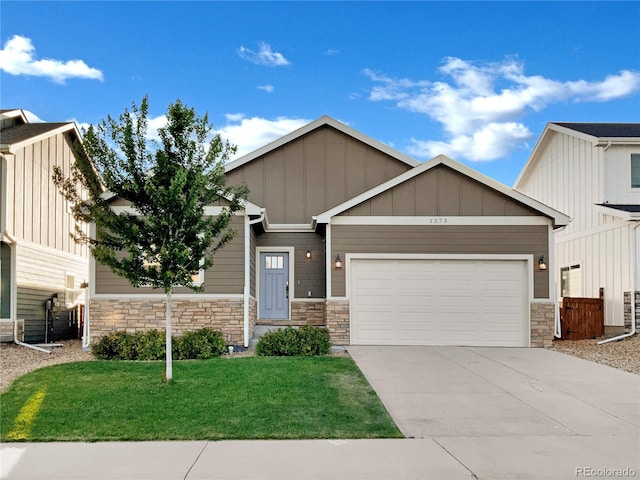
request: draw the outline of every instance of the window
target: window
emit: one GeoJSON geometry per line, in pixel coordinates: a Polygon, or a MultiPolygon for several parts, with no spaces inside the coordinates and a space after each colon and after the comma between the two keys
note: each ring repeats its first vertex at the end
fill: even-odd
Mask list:
{"type": "Polygon", "coordinates": [[[265,269],[284,269],[284,257],[281,255],[274,255],[270,256],[268,255],[264,257],[265,261],[265,269]]]}
{"type": "Polygon", "coordinates": [[[640,188],[640,154],[631,154],[631,188],[640,188]]]}
{"type": "Polygon", "coordinates": [[[582,281],[580,265],[573,265],[573,266],[561,268],[561,297],[582,297],[582,281]]]}

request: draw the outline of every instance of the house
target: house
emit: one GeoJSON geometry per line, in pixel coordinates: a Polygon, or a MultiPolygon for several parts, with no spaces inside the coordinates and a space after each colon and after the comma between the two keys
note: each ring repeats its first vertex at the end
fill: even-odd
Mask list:
{"type": "Polygon", "coordinates": [[[640,123],[553,123],[547,124],[515,184],[515,189],[571,216],[571,223],[555,233],[556,264],[552,272],[557,297],[598,297],[600,287],[604,288],[605,335],[618,335],[631,327],[632,311],[635,311],[636,324],[640,323],[640,269],[640,153],[640,123]]]}
{"type": "Polygon", "coordinates": [[[85,303],[81,284],[88,281],[89,253],[87,247],[75,243],[71,236],[76,230],[69,203],[60,195],[52,181],[52,170],[57,164],[68,176],[74,157],[73,143],[81,138],[74,123],[30,123],[21,109],[0,110],[0,330],[3,340],[15,340],[33,343],[59,340],[63,338],[77,338],[81,306],[85,303]]]}
{"type": "MultiPolygon", "coordinates": [[[[556,307],[547,271],[539,263],[556,268],[549,248],[553,230],[570,222],[567,216],[442,155],[423,164],[331,118],[325,116],[225,166],[229,184],[246,184],[251,192],[246,207],[232,222],[238,236],[216,255],[216,264],[204,273],[204,293],[195,294],[183,288],[173,293],[174,333],[207,325],[222,330],[230,344],[247,346],[257,325],[326,325],[335,344],[543,346],[553,339],[556,307]]],[[[92,339],[114,331],[164,327],[164,294],[144,287],[135,289],[102,265],[92,262],[90,311],[92,339]]],[[[115,198],[113,208],[128,208],[115,198]]],[[[213,215],[219,207],[211,206],[208,212],[213,215]]]]}

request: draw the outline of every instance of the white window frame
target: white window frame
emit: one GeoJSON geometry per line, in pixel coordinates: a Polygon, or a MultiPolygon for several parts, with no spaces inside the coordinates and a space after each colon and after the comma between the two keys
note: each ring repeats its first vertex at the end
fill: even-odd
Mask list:
{"type": "Polygon", "coordinates": [[[631,153],[629,159],[629,169],[630,175],[629,179],[630,183],[630,188],[634,191],[640,190],[640,152],[636,153],[631,153]],[[637,168],[636,176],[637,176],[638,183],[634,185],[634,168],[633,164],[634,160],[634,156],[638,161],[637,168]]]}
{"type": "MultiPolygon", "coordinates": [[[[570,295],[564,295],[565,291],[562,277],[564,271],[570,272],[572,270],[578,270],[578,274],[580,275],[580,296],[583,296],[584,284],[582,265],[582,262],[573,262],[573,263],[560,267],[559,274],[560,286],[560,298],[571,297],[570,295]]],[[[571,290],[570,286],[567,291],[571,290]]]]}

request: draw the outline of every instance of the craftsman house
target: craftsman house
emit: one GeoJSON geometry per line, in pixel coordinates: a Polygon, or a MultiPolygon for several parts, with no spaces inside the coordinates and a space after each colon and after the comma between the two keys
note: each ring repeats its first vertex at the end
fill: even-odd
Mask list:
{"type": "MultiPolygon", "coordinates": [[[[205,292],[197,294],[180,289],[173,294],[174,334],[204,325],[222,330],[230,344],[247,346],[257,325],[325,325],[336,344],[543,346],[553,339],[556,308],[549,273],[556,269],[550,249],[554,229],[568,224],[569,217],[442,155],[423,164],[329,117],[325,116],[225,166],[229,184],[246,184],[251,192],[245,209],[232,221],[238,236],[217,254],[215,266],[201,274],[205,292]]],[[[92,340],[111,331],[164,328],[164,294],[145,288],[134,288],[102,265],[92,262],[90,311],[92,340]]],[[[114,198],[114,208],[124,204],[114,198]]],[[[222,207],[210,206],[209,214],[222,207]]]]}

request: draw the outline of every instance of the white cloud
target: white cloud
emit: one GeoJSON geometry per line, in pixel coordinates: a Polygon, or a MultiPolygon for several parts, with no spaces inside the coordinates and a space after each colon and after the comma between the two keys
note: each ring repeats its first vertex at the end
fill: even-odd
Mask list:
{"type": "Polygon", "coordinates": [[[45,121],[32,112],[27,110],[22,110],[25,115],[29,123],[44,123],[45,121]]]}
{"type": "Polygon", "coordinates": [[[263,86],[258,86],[257,88],[264,91],[268,93],[273,93],[275,89],[273,85],[261,85],[263,86]]]}
{"type": "Polygon", "coordinates": [[[441,153],[453,158],[463,157],[472,161],[485,161],[498,159],[509,155],[512,151],[522,147],[526,142],[532,138],[532,134],[526,126],[520,123],[510,122],[506,123],[491,123],[476,131],[471,135],[459,135],[452,138],[449,142],[435,141],[423,141],[412,139],[412,143],[407,149],[410,154],[420,158],[429,159],[441,153]]]}
{"type": "Polygon", "coordinates": [[[275,66],[285,66],[291,64],[281,53],[272,51],[271,46],[263,42],[259,42],[259,51],[254,51],[243,46],[241,46],[238,52],[240,57],[258,65],[275,66]]]}
{"type": "Polygon", "coordinates": [[[245,118],[247,117],[238,118],[238,114],[226,115],[226,117],[229,123],[217,131],[222,138],[227,140],[232,144],[237,146],[237,151],[234,158],[238,158],[259,148],[305,125],[311,120],[295,118],[278,117],[274,120],[257,117],[245,118]]]}
{"type": "Polygon", "coordinates": [[[424,141],[414,139],[408,150],[416,156],[432,156],[439,153],[443,153],[476,161],[491,160],[507,156],[513,149],[522,148],[532,137],[532,133],[520,120],[533,111],[540,111],[550,104],[560,102],[602,102],[625,97],[640,90],[640,73],[627,70],[611,75],[600,81],[558,81],[539,76],[527,76],[524,72],[524,64],[516,59],[509,58],[502,62],[482,64],[448,56],[438,71],[447,79],[440,81],[414,81],[406,78],[398,79],[368,70],[363,71],[375,84],[368,93],[371,101],[394,101],[399,108],[424,114],[441,123],[448,137],[447,141],[424,141]]]}
{"type": "Polygon", "coordinates": [[[73,60],[63,61],[51,59],[35,60],[35,49],[30,38],[15,35],[5,43],[4,47],[0,52],[0,69],[11,75],[23,75],[47,77],[56,83],[63,84],[70,78],[81,78],[103,80],[103,75],[101,71],[90,67],[82,60],[73,60]]]}

